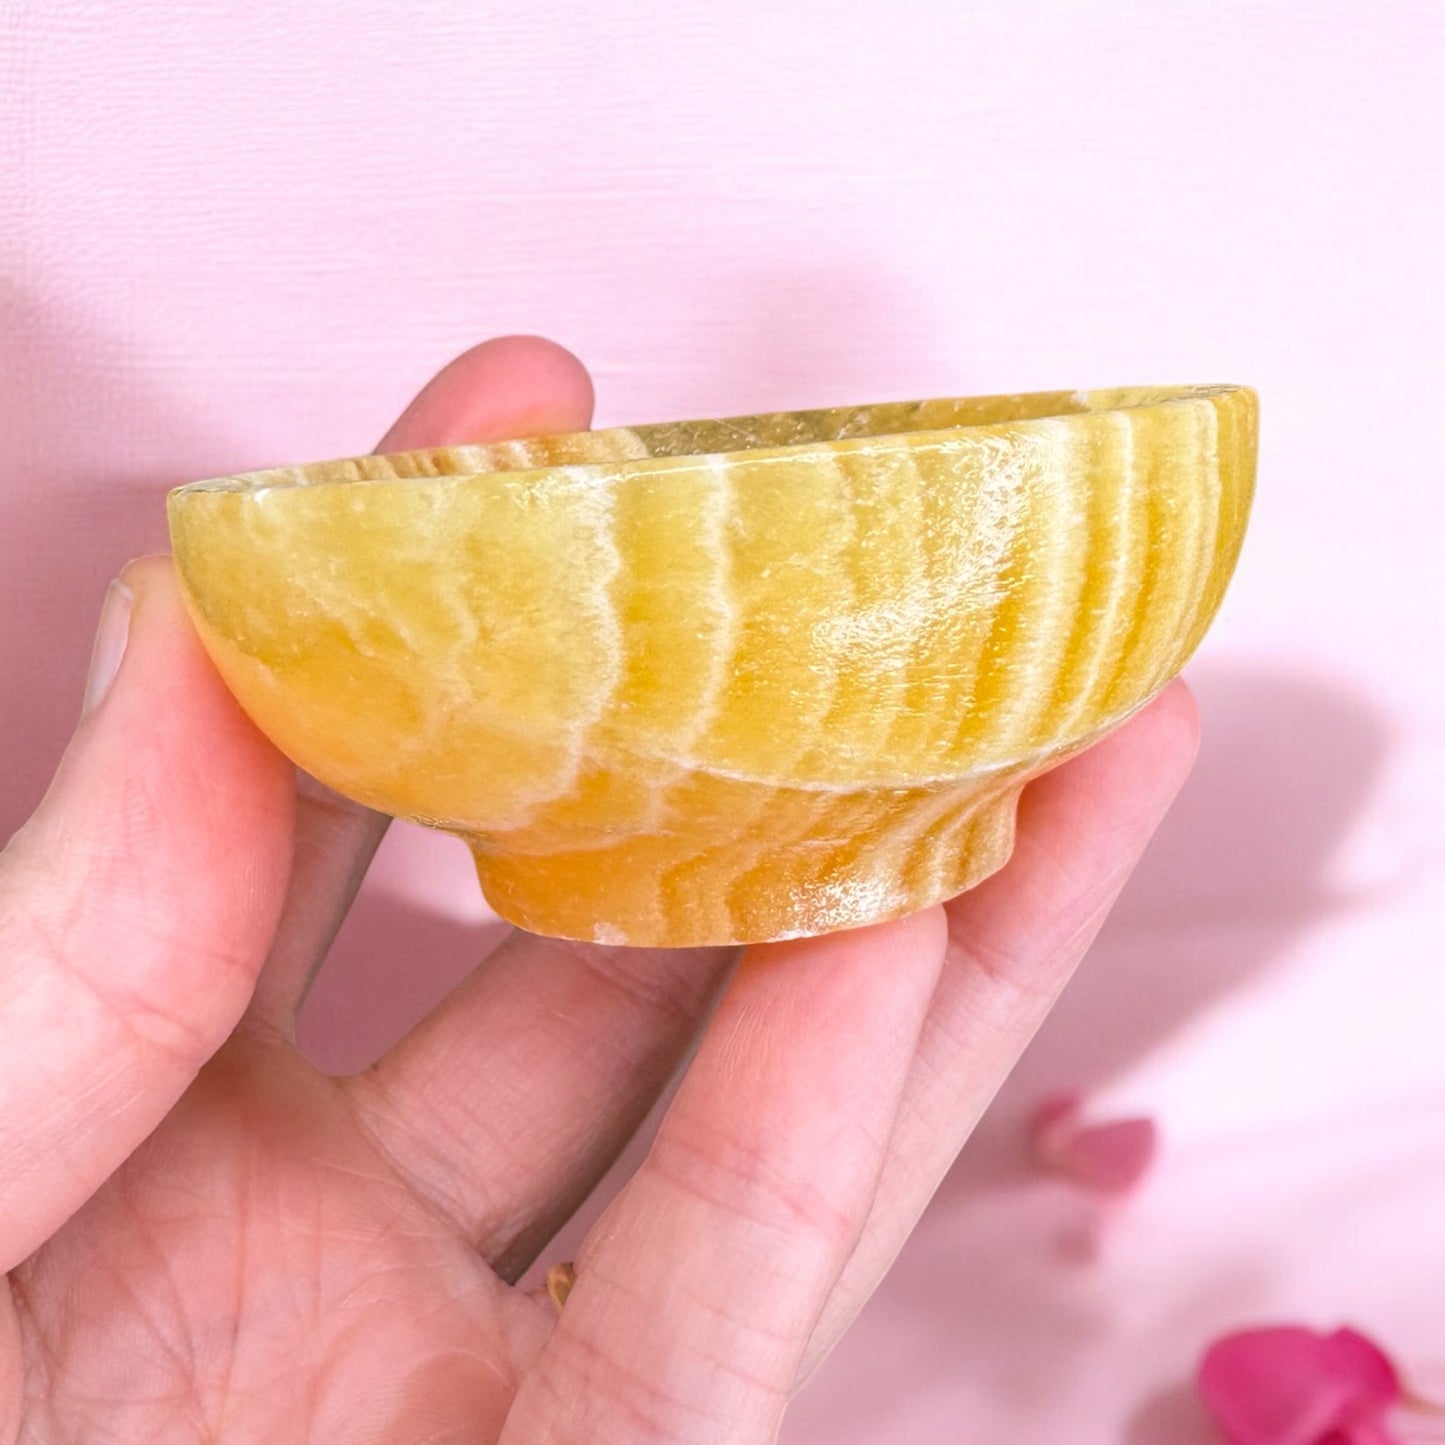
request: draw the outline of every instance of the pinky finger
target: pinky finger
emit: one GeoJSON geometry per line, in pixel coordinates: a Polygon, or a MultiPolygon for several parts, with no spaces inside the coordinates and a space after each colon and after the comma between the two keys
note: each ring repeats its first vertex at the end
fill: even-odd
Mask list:
{"type": "Polygon", "coordinates": [[[940,910],[849,933],[756,948],[746,952],[642,1167],[585,1241],[565,1309],[514,1404],[501,1445],[578,1445],[604,1440],[664,1440],[681,1445],[749,1445],[774,1437],[809,1339],[869,1214],[898,1104],[941,967],[946,937],[940,910]]]}

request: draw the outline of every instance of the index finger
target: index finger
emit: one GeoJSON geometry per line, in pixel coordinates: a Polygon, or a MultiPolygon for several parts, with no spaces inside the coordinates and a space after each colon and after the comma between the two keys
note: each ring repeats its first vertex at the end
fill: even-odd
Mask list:
{"type": "Polygon", "coordinates": [[[510,1414],[501,1445],[564,1444],[629,1439],[749,1444],[774,1438],[806,1345],[868,1214],[906,1075],[936,982],[946,939],[942,912],[937,908],[892,922],[829,936],[756,947],[745,952],[644,1163],[583,1244],[568,1302],[510,1414]]]}

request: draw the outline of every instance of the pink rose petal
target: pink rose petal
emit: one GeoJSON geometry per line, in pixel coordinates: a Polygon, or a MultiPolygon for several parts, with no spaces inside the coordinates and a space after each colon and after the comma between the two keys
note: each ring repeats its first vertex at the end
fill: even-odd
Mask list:
{"type": "Polygon", "coordinates": [[[1326,1335],[1295,1325],[1241,1331],[1218,1339],[1206,1353],[1197,1375],[1197,1390],[1231,1445],[1400,1445],[1384,1424],[1386,1412],[1401,1400],[1400,1380],[1388,1357],[1370,1339],[1347,1327],[1326,1335]]]}
{"type": "Polygon", "coordinates": [[[1081,1122],[1082,1099],[1078,1094],[1061,1094],[1045,1100],[1036,1110],[1031,1121],[1031,1139],[1035,1160],[1041,1167],[1085,1189],[1098,1193],[1121,1194],[1134,1187],[1145,1175],[1158,1149],[1158,1133],[1154,1120],[1141,1117],[1091,1124],[1081,1122]]]}

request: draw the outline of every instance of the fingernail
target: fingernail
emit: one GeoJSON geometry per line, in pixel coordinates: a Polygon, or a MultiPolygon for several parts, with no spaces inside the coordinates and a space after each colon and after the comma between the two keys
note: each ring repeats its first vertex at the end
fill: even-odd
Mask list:
{"type": "Polygon", "coordinates": [[[118,671],[127,646],[134,593],[130,587],[118,579],[111,582],[107,592],[94,642],[83,702],[82,717],[86,717],[98,707],[108,693],[118,671]]]}

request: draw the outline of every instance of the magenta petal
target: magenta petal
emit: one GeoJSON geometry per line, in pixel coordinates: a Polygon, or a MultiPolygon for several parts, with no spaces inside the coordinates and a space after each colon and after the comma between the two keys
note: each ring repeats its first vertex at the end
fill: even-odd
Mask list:
{"type": "Polygon", "coordinates": [[[1402,1388],[1398,1373],[1387,1355],[1369,1338],[1349,1327],[1342,1327],[1324,1339],[1324,1354],[1331,1369],[1354,1382],[1357,1403],[1376,1416],[1401,1400],[1402,1388]]]}
{"type": "Polygon", "coordinates": [[[1318,1440],[1317,1445],[1403,1445],[1400,1439],[1389,1431],[1381,1424],[1367,1424],[1348,1429],[1332,1430],[1318,1440]]]}
{"type": "Polygon", "coordinates": [[[1064,1094],[1045,1100],[1034,1113],[1031,1126],[1033,1152],[1040,1166],[1084,1188],[1101,1193],[1121,1193],[1133,1187],[1147,1171],[1157,1151],[1158,1135],[1153,1119],[1136,1118],[1091,1125],[1079,1123],[1081,1100],[1077,1094],[1064,1094]]]}
{"type": "Polygon", "coordinates": [[[1346,1436],[1340,1436],[1344,1445],[1402,1445],[1401,1440],[1378,1422],[1357,1427],[1346,1436]]]}
{"type": "Polygon", "coordinates": [[[1394,1445],[1384,1427],[1384,1413],[1400,1396],[1398,1376],[1387,1358],[1368,1338],[1345,1328],[1327,1336],[1301,1327],[1282,1326],[1238,1332],[1217,1340],[1202,1360],[1197,1379],[1198,1392],[1232,1445],[1394,1445]]]}

